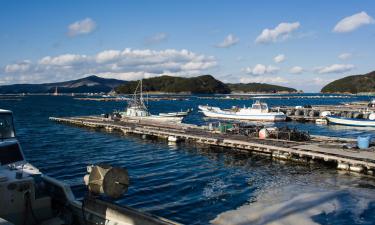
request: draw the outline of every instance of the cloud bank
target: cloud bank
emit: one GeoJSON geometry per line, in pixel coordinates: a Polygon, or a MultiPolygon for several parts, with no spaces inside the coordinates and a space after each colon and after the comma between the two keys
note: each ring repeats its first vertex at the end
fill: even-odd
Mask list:
{"type": "Polygon", "coordinates": [[[355,67],[354,65],[350,64],[332,64],[332,65],[321,67],[319,67],[315,68],[315,72],[320,73],[318,74],[336,73],[342,73],[350,71],[354,69],[355,67]]]}
{"type": "Polygon", "coordinates": [[[90,74],[94,74],[105,77],[110,77],[127,80],[132,80],[147,77],[157,76],[165,74],[179,76],[185,76],[202,74],[206,70],[217,66],[217,62],[214,57],[196,53],[183,49],[184,50],[168,49],[159,51],[146,49],[133,49],[127,48],[123,50],[108,50],[100,52],[94,55],[74,54],[66,54],[55,56],[47,56],[42,58],[35,62],[29,60],[25,60],[17,63],[6,65],[3,69],[6,75],[4,78],[8,83],[43,82],[57,81],[71,79],[75,79],[90,74]]]}
{"type": "Polygon", "coordinates": [[[248,74],[256,75],[273,74],[277,73],[280,69],[277,67],[270,65],[267,66],[262,64],[258,64],[253,67],[247,67],[242,69],[242,71],[248,74]]]}

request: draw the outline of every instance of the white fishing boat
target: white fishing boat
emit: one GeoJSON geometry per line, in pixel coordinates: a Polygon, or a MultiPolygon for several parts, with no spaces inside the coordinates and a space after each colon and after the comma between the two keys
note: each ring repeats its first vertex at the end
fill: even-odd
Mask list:
{"type": "Polygon", "coordinates": [[[200,106],[198,107],[202,112],[205,116],[210,117],[218,118],[233,119],[243,120],[262,121],[286,121],[286,115],[281,112],[270,112],[267,103],[261,103],[260,101],[256,101],[251,107],[235,108],[231,110],[223,110],[218,107],[204,106],[200,106]]]}
{"type": "Polygon", "coordinates": [[[145,102],[143,97],[142,84],[142,79],[138,84],[135,91],[133,95],[133,98],[128,101],[128,106],[124,112],[120,112],[122,118],[126,119],[130,119],[149,120],[161,122],[166,122],[181,123],[183,118],[183,116],[170,115],[152,115],[148,110],[147,104],[145,102]],[[138,92],[139,89],[139,94],[138,92]]]}
{"type": "Polygon", "coordinates": [[[84,178],[88,192],[83,199],[80,200],[75,197],[71,188],[69,185],[44,174],[26,160],[20,144],[15,135],[12,112],[7,110],[0,110],[0,217],[0,224],[9,225],[33,225],[37,224],[46,225],[71,225],[75,224],[80,225],[96,224],[117,225],[136,225],[140,224],[151,225],[155,225],[178,224],[172,221],[145,213],[126,206],[121,206],[107,199],[116,199],[121,196],[127,191],[129,183],[128,173],[125,169],[108,166],[87,166],[88,173],[84,178]]]}
{"type": "Polygon", "coordinates": [[[375,120],[361,119],[355,119],[342,117],[334,116],[326,116],[326,120],[327,119],[329,123],[334,124],[344,125],[349,126],[353,126],[370,127],[375,127],[375,120]]]}
{"type": "Polygon", "coordinates": [[[161,113],[159,113],[159,116],[172,117],[183,117],[188,115],[192,110],[189,109],[189,110],[177,112],[161,113]]]}

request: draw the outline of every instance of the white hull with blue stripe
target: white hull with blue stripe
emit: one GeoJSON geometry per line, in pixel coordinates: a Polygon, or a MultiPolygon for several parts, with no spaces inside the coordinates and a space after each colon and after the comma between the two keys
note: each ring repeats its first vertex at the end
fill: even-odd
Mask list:
{"type": "Polygon", "coordinates": [[[375,120],[358,119],[354,119],[342,117],[332,116],[328,116],[326,117],[329,123],[343,125],[352,126],[371,127],[375,127],[375,120]]]}

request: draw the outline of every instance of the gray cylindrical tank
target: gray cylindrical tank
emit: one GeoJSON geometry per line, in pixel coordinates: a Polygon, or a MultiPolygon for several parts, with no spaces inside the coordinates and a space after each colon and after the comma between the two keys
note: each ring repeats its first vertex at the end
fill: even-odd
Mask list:
{"type": "Polygon", "coordinates": [[[315,113],[314,109],[313,111],[312,109],[310,112],[309,110],[309,115],[310,117],[314,117],[315,113]]]}
{"type": "Polygon", "coordinates": [[[289,110],[286,111],[286,115],[289,116],[295,113],[294,112],[294,111],[289,109],[289,110]]]}
{"type": "Polygon", "coordinates": [[[348,118],[352,118],[353,117],[353,113],[351,112],[347,112],[346,117],[348,118]]]}

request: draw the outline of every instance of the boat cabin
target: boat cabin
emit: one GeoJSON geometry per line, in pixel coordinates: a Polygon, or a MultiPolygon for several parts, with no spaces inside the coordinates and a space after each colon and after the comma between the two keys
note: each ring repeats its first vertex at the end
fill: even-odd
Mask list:
{"type": "Polygon", "coordinates": [[[252,103],[251,111],[261,113],[268,113],[269,111],[267,103],[263,103],[258,100],[253,104],[252,103]]]}

